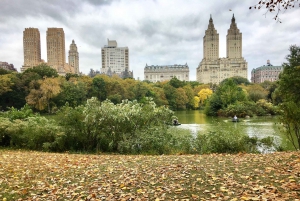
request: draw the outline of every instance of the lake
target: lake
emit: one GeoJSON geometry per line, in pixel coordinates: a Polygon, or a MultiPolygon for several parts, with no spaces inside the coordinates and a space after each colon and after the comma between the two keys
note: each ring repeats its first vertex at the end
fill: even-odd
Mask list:
{"type": "Polygon", "coordinates": [[[277,123],[278,121],[276,116],[251,117],[247,119],[243,118],[239,118],[240,121],[236,123],[231,121],[231,118],[215,117],[209,117],[204,114],[202,110],[189,110],[185,111],[175,111],[175,116],[177,116],[179,121],[182,124],[177,128],[187,129],[191,131],[195,136],[199,132],[206,132],[217,127],[225,131],[229,131],[233,129],[236,129],[243,133],[244,133],[251,137],[257,136],[259,139],[271,136],[274,138],[276,144],[285,147],[290,150],[293,150],[292,144],[288,141],[286,137],[279,129],[277,123]]]}

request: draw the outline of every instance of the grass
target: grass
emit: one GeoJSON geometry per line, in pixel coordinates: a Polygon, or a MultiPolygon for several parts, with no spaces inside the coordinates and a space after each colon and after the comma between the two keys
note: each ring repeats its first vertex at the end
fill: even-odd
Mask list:
{"type": "Polygon", "coordinates": [[[300,152],[284,152],[268,154],[241,154],[179,155],[146,156],[140,155],[90,155],[49,153],[28,151],[0,150],[0,200],[104,200],[296,200],[300,197],[300,152]]]}

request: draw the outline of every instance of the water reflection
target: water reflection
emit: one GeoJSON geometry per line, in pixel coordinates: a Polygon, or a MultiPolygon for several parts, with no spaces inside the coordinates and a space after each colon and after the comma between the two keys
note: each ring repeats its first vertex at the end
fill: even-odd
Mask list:
{"type": "Polygon", "coordinates": [[[282,133],[280,131],[276,125],[277,120],[276,117],[255,117],[247,119],[240,119],[240,122],[232,122],[230,118],[223,118],[207,117],[203,112],[198,110],[194,111],[176,111],[175,114],[178,117],[179,121],[182,125],[177,128],[189,129],[195,136],[199,132],[206,132],[210,130],[217,129],[221,129],[229,132],[233,129],[246,134],[251,137],[256,137],[260,139],[268,137],[273,137],[277,145],[282,145],[287,147],[291,149],[291,144],[287,140],[286,136],[282,133]]]}

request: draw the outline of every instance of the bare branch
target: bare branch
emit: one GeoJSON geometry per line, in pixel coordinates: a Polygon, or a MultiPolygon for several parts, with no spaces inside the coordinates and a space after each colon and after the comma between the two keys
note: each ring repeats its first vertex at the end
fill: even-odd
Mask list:
{"type": "MultiPolygon", "coordinates": [[[[281,23],[279,16],[282,11],[284,12],[288,9],[296,8],[294,7],[297,6],[296,2],[300,1],[298,0],[261,0],[256,4],[254,5],[249,7],[249,9],[255,9],[259,10],[263,8],[267,9],[266,10],[265,17],[269,12],[272,13],[276,13],[274,18],[273,19],[281,23]]],[[[298,6],[300,7],[300,2],[298,6]]]]}

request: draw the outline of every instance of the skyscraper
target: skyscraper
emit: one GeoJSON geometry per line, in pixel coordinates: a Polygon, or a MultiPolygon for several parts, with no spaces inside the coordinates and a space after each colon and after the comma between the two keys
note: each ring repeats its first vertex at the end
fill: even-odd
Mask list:
{"type": "Polygon", "coordinates": [[[65,37],[64,33],[63,28],[48,28],[47,33],[47,39],[46,37],[47,43],[47,61],[48,65],[54,68],[58,71],[62,68],[64,68],[66,58],[65,57],[65,37]]]}
{"type": "Polygon", "coordinates": [[[21,69],[21,72],[25,71],[26,69],[31,68],[40,64],[41,62],[41,51],[40,34],[39,30],[36,28],[25,28],[25,30],[23,32],[23,42],[24,60],[24,64],[21,69]]]}
{"type": "Polygon", "coordinates": [[[226,58],[219,58],[219,35],[214,27],[213,21],[211,15],[210,18],[208,28],[205,32],[205,36],[203,38],[203,58],[198,67],[196,71],[197,75],[197,81],[203,83],[211,83],[216,84],[220,83],[224,79],[236,76],[247,78],[247,73],[248,65],[246,61],[242,56],[242,34],[237,27],[234,15],[232,16],[230,27],[226,36],[227,44],[226,42],[227,49],[227,53],[226,58]]]}
{"type": "Polygon", "coordinates": [[[116,74],[120,76],[121,77],[124,72],[129,72],[129,52],[128,47],[117,47],[117,42],[114,40],[109,40],[108,38],[108,45],[105,45],[102,49],[101,47],[102,59],[102,64],[101,73],[108,74],[106,75],[116,74]]]}
{"type": "Polygon", "coordinates": [[[74,40],[72,40],[72,44],[70,45],[69,56],[68,55],[69,65],[72,66],[74,69],[74,73],[79,74],[79,54],[77,49],[77,45],[75,44],[74,40]]]}

